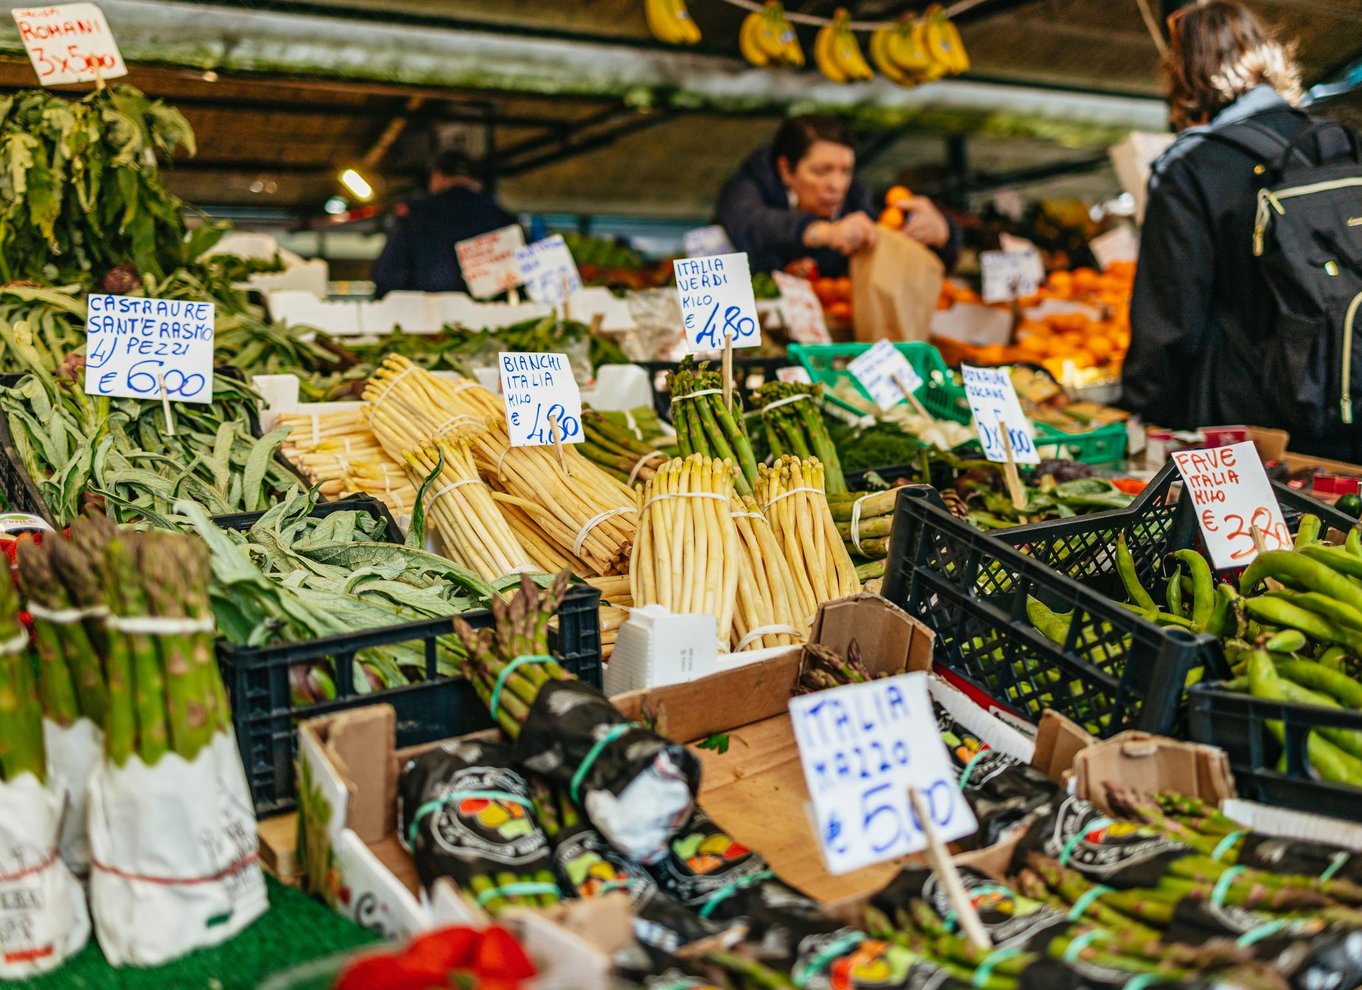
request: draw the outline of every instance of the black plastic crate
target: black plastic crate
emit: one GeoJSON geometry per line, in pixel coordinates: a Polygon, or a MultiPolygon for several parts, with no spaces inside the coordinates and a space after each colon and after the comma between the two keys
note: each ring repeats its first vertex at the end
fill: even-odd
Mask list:
{"type": "MultiPolygon", "coordinates": [[[[336,512],[357,511],[362,512],[381,521],[384,528],[384,541],[391,543],[403,544],[404,538],[398,525],[385,504],[371,495],[360,493],[330,502],[318,502],[310,513],[311,517],[324,518],[336,512]]],[[[243,531],[248,530],[266,514],[262,512],[225,514],[212,517],[212,521],[221,529],[243,531]]]]}
{"type": "Polygon", "coordinates": [[[1208,684],[1195,686],[1189,693],[1189,715],[1191,739],[1223,748],[1228,754],[1239,795],[1250,800],[1320,813],[1362,822],[1362,780],[1356,787],[1311,778],[1307,753],[1309,732],[1322,728],[1347,729],[1362,732],[1362,712],[1304,704],[1273,702],[1208,684]],[[1284,732],[1281,742],[1269,728],[1268,722],[1280,723],[1284,732]]]}
{"type": "Polygon", "coordinates": [[[898,497],[883,594],[924,622],[937,634],[937,662],[960,682],[1033,723],[1045,708],[1053,708],[1103,738],[1132,727],[1162,734],[1183,733],[1183,697],[1190,677],[1224,674],[1223,661],[1214,638],[1154,625],[1115,603],[1105,592],[1088,587],[950,514],[930,487],[906,487],[898,497]],[[1026,611],[1027,597],[1032,595],[1056,612],[1074,612],[1065,644],[1055,643],[1033,628],[1026,611]]]}
{"type": "MultiPolygon", "coordinates": [[[[745,407],[750,406],[749,398],[751,390],[761,384],[776,380],[778,369],[791,366],[792,362],[787,357],[743,357],[735,354],[732,361],[735,392],[740,396],[745,407]],[[760,382],[749,385],[756,377],[760,377],[760,382]]],[[[670,422],[671,396],[666,384],[666,373],[678,370],[681,363],[662,361],[639,361],[634,363],[648,372],[654,395],[654,407],[660,416],[670,422]]],[[[718,361],[711,363],[713,367],[718,368],[718,361]]]]}
{"type": "MultiPolygon", "coordinates": [[[[492,727],[494,722],[468,682],[436,673],[436,638],[453,632],[453,618],[437,618],[310,641],[248,648],[218,642],[218,659],[231,702],[234,727],[257,815],[263,816],[291,809],[295,804],[295,764],[298,722],[382,701],[393,706],[397,717],[397,746],[406,747],[492,727]],[[353,680],[353,656],[362,649],[419,641],[424,643],[426,668],[423,682],[376,693],[359,693],[353,680]],[[293,705],[288,674],[292,665],[323,660],[332,661],[337,694],[335,701],[293,705]]],[[[550,629],[550,650],[566,670],[599,688],[602,664],[598,591],[588,586],[571,588],[558,612],[556,629],[550,629]]],[[[460,615],[475,628],[489,627],[494,620],[489,609],[460,615]]]]}

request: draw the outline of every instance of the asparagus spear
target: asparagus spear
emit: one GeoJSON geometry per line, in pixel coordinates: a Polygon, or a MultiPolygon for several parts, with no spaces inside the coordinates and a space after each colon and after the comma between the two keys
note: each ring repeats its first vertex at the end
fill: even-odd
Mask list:
{"type": "Polygon", "coordinates": [[[46,771],[42,724],[42,710],[27,648],[27,637],[18,619],[19,599],[6,566],[0,578],[0,779],[11,781],[26,773],[31,773],[40,781],[45,781],[46,771]]]}

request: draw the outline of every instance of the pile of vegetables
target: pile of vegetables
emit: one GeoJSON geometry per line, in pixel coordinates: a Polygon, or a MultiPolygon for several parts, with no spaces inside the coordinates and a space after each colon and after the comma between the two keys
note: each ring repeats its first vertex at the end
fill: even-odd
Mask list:
{"type": "Polygon", "coordinates": [[[820,409],[823,386],[775,381],[764,384],[753,393],[753,402],[761,414],[761,421],[765,429],[770,453],[777,458],[786,455],[802,458],[815,457],[823,464],[826,490],[830,494],[841,494],[847,491],[838,452],[830,437],[820,409]]]}
{"type": "Polygon", "coordinates": [[[288,431],[280,446],[281,453],[324,498],[340,498],[359,492],[380,499],[395,516],[410,515],[415,504],[416,490],[400,462],[389,456],[371,430],[367,413],[363,408],[279,414],[275,421],[275,428],[288,431]]]}

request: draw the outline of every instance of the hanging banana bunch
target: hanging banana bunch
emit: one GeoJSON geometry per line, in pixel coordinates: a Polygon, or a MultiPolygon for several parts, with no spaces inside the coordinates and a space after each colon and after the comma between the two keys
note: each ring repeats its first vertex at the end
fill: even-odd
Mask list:
{"type": "Polygon", "coordinates": [[[648,28],[655,38],[667,44],[679,44],[692,45],[701,41],[701,33],[690,14],[684,0],[645,0],[644,5],[648,28]]]}
{"type": "Polygon", "coordinates": [[[793,26],[787,17],[783,5],[777,0],[768,0],[762,10],[749,13],[743,22],[739,37],[740,49],[744,58],[754,66],[761,67],[781,65],[799,68],[805,64],[805,58],[793,26]]]}
{"type": "Polygon", "coordinates": [[[959,75],[967,71],[970,63],[962,39],[956,26],[949,20],[944,11],[938,4],[927,9],[924,16],[924,42],[931,56],[945,68],[945,72],[952,75],[959,75]]]}
{"type": "Polygon", "coordinates": [[[821,27],[816,36],[814,49],[815,63],[820,73],[832,82],[843,83],[870,80],[874,73],[862,54],[855,36],[850,27],[850,15],[847,10],[839,8],[835,13],[833,21],[821,27]]]}

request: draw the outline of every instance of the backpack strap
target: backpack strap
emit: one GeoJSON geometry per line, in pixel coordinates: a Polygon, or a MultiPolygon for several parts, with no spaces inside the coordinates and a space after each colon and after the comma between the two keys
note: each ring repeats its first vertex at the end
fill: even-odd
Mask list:
{"type": "Polygon", "coordinates": [[[1307,167],[1316,167],[1325,162],[1348,156],[1362,163],[1362,144],[1354,131],[1334,121],[1315,121],[1290,140],[1259,121],[1248,118],[1224,127],[1206,131],[1204,137],[1235,148],[1253,159],[1267,170],[1280,175],[1293,160],[1307,167]],[[1304,148],[1313,137],[1317,156],[1313,159],[1304,148]]]}
{"type": "MultiPolygon", "coordinates": [[[[1223,127],[1207,130],[1203,136],[1208,139],[1235,148],[1266,168],[1293,151],[1291,141],[1260,122],[1248,118],[1223,127]]],[[[1303,149],[1297,147],[1293,150],[1305,165],[1313,164],[1305,155],[1303,149]]]]}

